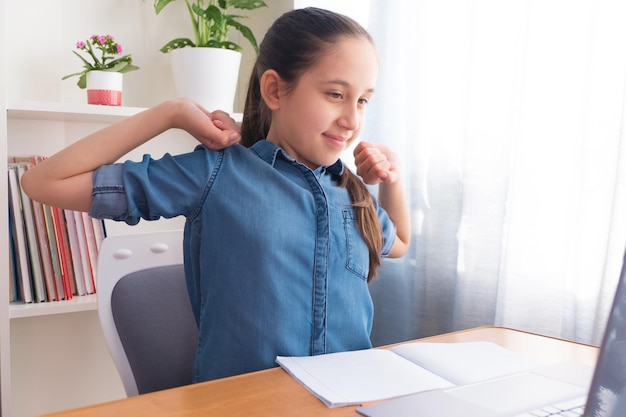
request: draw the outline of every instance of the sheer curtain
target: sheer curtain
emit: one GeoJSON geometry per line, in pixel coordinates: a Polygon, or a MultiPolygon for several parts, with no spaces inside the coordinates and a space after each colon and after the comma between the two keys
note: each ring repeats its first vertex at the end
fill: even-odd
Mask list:
{"type": "Polygon", "coordinates": [[[626,89],[626,4],[621,0],[370,0],[368,29],[375,38],[381,61],[381,74],[375,98],[370,105],[363,139],[390,144],[401,156],[413,220],[411,251],[399,260],[385,260],[378,279],[370,285],[376,308],[373,341],[377,345],[482,325],[499,325],[590,343],[599,343],[616,285],[626,240],[626,148],[623,144],[626,89]]]}

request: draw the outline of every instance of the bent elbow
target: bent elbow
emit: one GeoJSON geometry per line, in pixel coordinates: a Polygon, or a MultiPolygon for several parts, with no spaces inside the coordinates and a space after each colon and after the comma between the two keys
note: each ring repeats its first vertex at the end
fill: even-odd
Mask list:
{"type": "Polygon", "coordinates": [[[409,246],[409,243],[402,240],[398,237],[397,237],[392,248],[387,256],[389,258],[399,258],[405,255],[408,250],[409,246]]]}

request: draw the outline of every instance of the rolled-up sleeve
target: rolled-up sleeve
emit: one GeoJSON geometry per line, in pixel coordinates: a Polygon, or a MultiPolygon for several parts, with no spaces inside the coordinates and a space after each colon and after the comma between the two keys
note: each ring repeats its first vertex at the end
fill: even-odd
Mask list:
{"type": "Polygon", "coordinates": [[[89,213],[91,217],[99,219],[109,219],[119,221],[127,221],[128,206],[123,184],[122,173],[123,175],[123,165],[119,164],[101,166],[95,170],[93,176],[92,204],[89,213]]]}
{"type": "Polygon", "coordinates": [[[192,217],[199,213],[219,167],[224,156],[224,152],[215,152],[199,145],[193,152],[174,156],[167,154],[156,160],[149,155],[144,155],[141,161],[127,161],[123,163],[102,166],[93,172],[92,206],[89,214],[95,218],[122,221],[130,225],[136,225],[141,219],[154,220],[179,216],[192,217]]]}

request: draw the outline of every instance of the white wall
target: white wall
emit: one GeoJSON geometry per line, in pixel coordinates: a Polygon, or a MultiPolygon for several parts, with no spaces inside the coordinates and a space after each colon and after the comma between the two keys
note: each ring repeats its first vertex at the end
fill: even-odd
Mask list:
{"type": "MultiPolygon", "coordinates": [[[[75,85],[78,78],[60,80],[65,75],[80,71],[82,63],[72,52],[77,41],[85,39],[94,34],[112,34],[122,45],[125,53],[131,53],[135,64],[142,69],[124,75],[123,106],[149,107],[175,95],[168,55],[158,51],[164,44],[177,37],[194,37],[184,1],[179,0],[168,5],[159,15],[155,14],[152,1],[148,0],[68,0],[53,2],[44,0],[22,1],[12,0],[6,4],[7,26],[7,97],[9,102],[18,100],[86,102],[86,92],[75,85]]],[[[286,0],[269,0],[269,7],[240,13],[251,17],[244,22],[253,30],[259,43],[273,19],[293,7],[293,2],[286,0]]],[[[253,50],[238,33],[232,33],[232,39],[244,46],[240,76],[239,94],[236,100],[235,111],[241,111],[249,74],[255,58],[253,50]]]]}

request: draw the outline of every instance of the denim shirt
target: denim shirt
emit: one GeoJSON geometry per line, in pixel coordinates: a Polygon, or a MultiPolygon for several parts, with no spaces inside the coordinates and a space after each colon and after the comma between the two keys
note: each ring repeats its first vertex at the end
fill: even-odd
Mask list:
{"type": "MultiPolygon", "coordinates": [[[[135,224],[141,219],[153,220],[162,217],[185,216],[184,259],[189,295],[200,333],[194,368],[194,381],[204,381],[274,367],[276,355],[303,356],[369,348],[373,309],[366,279],[369,268],[369,251],[359,232],[347,190],[338,185],[343,166],[341,160],[329,167],[321,167],[313,171],[296,161],[271,142],[262,140],[250,148],[236,145],[219,152],[199,146],[191,153],[154,160],[146,155],[141,162],[128,162],[100,167],[94,174],[93,200],[90,215],[135,224]]],[[[375,202],[384,237],[382,256],[387,255],[395,240],[395,227],[384,210],[375,202]]]]}

